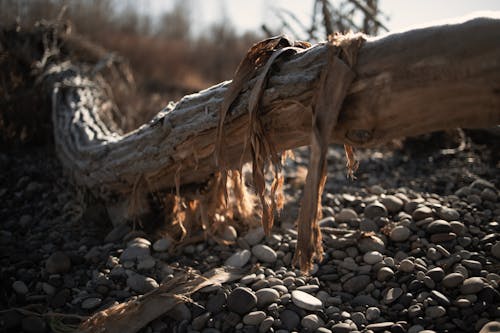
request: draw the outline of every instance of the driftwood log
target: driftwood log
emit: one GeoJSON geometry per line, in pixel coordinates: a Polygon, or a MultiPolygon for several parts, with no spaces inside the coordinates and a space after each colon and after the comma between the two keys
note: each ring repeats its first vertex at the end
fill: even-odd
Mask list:
{"type": "MultiPolygon", "coordinates": [[[[472,128],[489,127],[500,123],[500,17],[479,17],[459,23],[423,28],[367,40],[359,51],[357,63],[353,69],[356,76],[343,103],[338,121],[330,136],[332,143],[345,143],[360,147],[372,146],[392,139],[444,129],[460,127],[472,128]]],[[[77,183],[89,189],[97,196],[109,202],[122,202],[134,191],[145,192],[175,187],[177,181],[182,186],[205,183],[217,170],[214,155],[219,110],[230,82],[225,82],[184,98],[160,111],[152,121],[123,136],[116,133],[114,124],[102,121],[102,106],[109,102],[100,88],[67,64],[57,64],[50,68],[50,80],[54,82],[53,115],[56,148],[61,161],[77,183]]],[[[292,55],[275,64],[261,100],[260,117],[265,129],[279,151],[309,144],[311,136],[311,101],[320,73],[326,62],[326,46],[319,44],[292,55]]],[[[233,104],[224,124],[225,160],[229,168],[238,167],[243,153],[245,162],[249,160],[249,152],[243,152],[250,89],[256,81],[255,77],[245,83],[241,94],[233,104]]]]}

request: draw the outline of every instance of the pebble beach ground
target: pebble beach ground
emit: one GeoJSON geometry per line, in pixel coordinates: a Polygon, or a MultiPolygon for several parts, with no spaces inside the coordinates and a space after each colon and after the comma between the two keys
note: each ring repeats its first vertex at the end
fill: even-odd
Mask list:
{"type": "Polygon", "coordinates": [[[37,314],[53,312],[86,316],[151,291],[188,267],[202,273],[223,265],[243,268],[244,274],[236,281],[200,290],[192,295],[192,302],[182,303],[166,315],[152,322],[140,332],[280,332],[320,332],[324,333],[363,332],[498,332],[500,328],[500,174],[495,145],[485,146],[472,142],[462,151],[446,154],[434,147],[435,141],[423,141],[427,148],[407,148],[359,151],[360,167],[355,181],[347,180],[342,149],[331,146],[329,153],[329,175],[323,199],[323,217],[320,223],[325,253],[323,261],[315,265],[311,275],[304,275],[291,266],[297,235],[293,222],[297,212],[307,159],[307,149],[296,150],[296,161],[289,162],[286,168],[286,206],[271,235],[266,237],[260,227],[241,234],[229,225],[224,232],[224,238],[234,245],[221,245],[211,241],[189,245],[178,251],[172,251],[173,240],[123,226],[114,229],[108,224],[98,222],[102,217],[97,210],[82,214],[79,194],[68,183],[53,153],[41,149],[0,155],[1,180],[0,187],[0,332],[58,332],[57,322],[37,314]]]}

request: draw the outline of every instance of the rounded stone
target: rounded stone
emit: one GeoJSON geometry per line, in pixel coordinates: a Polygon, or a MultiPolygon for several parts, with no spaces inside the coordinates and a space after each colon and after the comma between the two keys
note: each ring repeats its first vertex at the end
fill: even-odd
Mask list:
{"type": "Polygon", "coordinates": [[[343,291],[350,293],[354,295],[355,295],[361,291],[363,291],[366,287],[371,281],[370,276],[366,275],[357,275],[347,280],[343,285],[343,291]]]}
{"type": "Polygon", "coordinates": [[[300,322],[300,318],[298,314],[292,310],[286,309],[280,313],[279,317],[284,327],[289,330],[296,330],[300,322]]]}
{"type": "Polygon", "coordinates": [[[408,272],[413,272],[415,268],[415,265],[411,260],[407,259],[403,259],[400,263],[398,268],[400,271],[410,273],[408,272]]]}
{"type": "Polygon", "coordinates": [[[386,207],[381,203],[379,202],[374,202],[365,207],[364,212],[365,217],[370,219],[374,219],[380,217],[386,217],[388,214],[386,207]]]}
{"type": "Polygon", "coordinates": [[[229,310],[236,313],[242,315],[247,313],[253,308],[257,305],[257,298],[255,294],[251,289],[244,287],[238,287],[233,290],[229,295],[227,299],[227,305],[229,310]]]}
{"type": "Polygon", "coordinates": [[[173,241],[170,237],[167,237],[159,239],[153,243],[153,247],[154,251],[159,252],[163,252],[167,251],[170,247],[172,245],[173,241]]]}
{"type": "Polygon", "coordinates": [[[26,295],[28,292],[28,288],[24,282],[17,280],[19,281],[15,281],[12,285],[13,290],[18,294],[22,295],[26,295]]]}
{"type": "Polygon", "coordinates": [[[390,304],[397,300],[403,293],[403,290],[400,288],[389,288],[385,294],[384,298],[384,302],[387,304],[390,304]]]}
{"type": "Polygon", "coordinates": [[[458,220],[460,217],[460,215],[458,211],[452,208],[444,207],[442,207],[438,210],[437,215],[444,220],[449,221],[458,220]]]}
{"type": "Polygon", "coordinates": [[[341,323],[343,322],[335,324],[331,327],[332,332],[335,333],[348,333],[352,331],[353,331],[353,327],[348,323],[341,323]]]}
{"type": "Polygon", "coordinates": [[[324,321],[315,314],[309,314],[302,318],[301,323],[302,327],[303,327],[311,331],[313,331],[320,327],[324,325],[324,321]]]}
{"type": "Polygon", "coordinates": [[[146,256],[150,255],[150,251],[149,246],[147,243],[143,242],[136,242],[132,243],[121,253],[120,258],[120,262],[129,261],[135,261],[137,258],[146,256]]]}
{"type": "Polygon", "coordinates": [[[451,229],[453,233],[457,234],[458,236],[462,236],[465,234],[466,230],[466,228],[464,224],[460,222],[456,221],[451,221],[450,224],[451,229]]]}
{"type": "Polygon", "coordinates": [[[262,288],[255,292],[255,294],[257,298],[257,306],[260,307],[264,307],[272,303],[274,303],[278,301],[280,296],[278,291],[272,288],[262,288]]]}
{"type": "Polygon", "coordinates": [[[52,254],[51,254],[47,260],[46,263],[45,267],[48,273],[51,274],[61,274],[69,272],[71,268],[71,262],[69,257],[63,252],[56,252],[52,254]]]}
{"type": "Polygon", "coordinates": [[[84,300],[81,305],[81,308],[85,310],[93,309],[94,308],[101,304],[102,300],[103,299],[95,297],[91,297],[84,300]]]}
{"type": "Polygon", "coordinates": [[[385,252],[385,245],[384,243],[379,237],[375,236],[370,236],[368,237],[364,237],[359,240],[357,244],[358,247],[361,252],[364,253],[371,251],[377,251],[381,253],[385,252]]]}
{"type": "Polygon", "coordinates": [[[358,218],[358,215],[353,209],[349,208],[342,208],[340,212],[335,215],[335,220],[339,223],[345,223],[357,218],[358,218]]]}
{"type": "Polygon", "coordinates": [[[230,225],[226,225],[223,230],[222,237],[225,240],[229,242],[233,242],[236,241],[237,237],[238,237],[236,229],[232,226],[230,225]]]}
{"type": "Polygon", "coordinates": [[[250,259],[252,253],[248,250],[244,249],[235,253],[231,256],[225,261],[225,265],[233,267],[240,268],[246,265],[250,259]]]}
{"type": "Polygon", "coordinates": [[[403,208],[404,204],[403,200],[402,200],[396,196],[392,195],[389,195],[381,199],[381,203],[386,207],[389,212],[394,213],[401,211],[403,208]]]}
{"type": "Polygon", "coordinates": [[[389,280],[394,276],[394,272],[391,268],[387,267],[382,267],[378,270],[377,275],[377,280],[382,282],[385,281],[389,280]]]}
{"type": "Polygon", "coordinates": [[[243,317],[243,323],[247,325],[251,325],[255,326],[260,325],[260,324],[266,317],[266,313],[263,311],[255,311],[247,314],[243,317]]]}
{"type": "Polygon", "coordinates": [[[496,320],[498,321],[491,321],[484,324],[479,332],[480,333],[495,333],[500,332],[500,321],[496,320]]]}
{"type": "Polygon", "coordinates": [[[444,270],[440,267],[436,267],[427,271],[427,276],[429,276],[433,281],[438,282],[442,281],[445,276],[445,274],[444,270]]]}
{"type": "Polygon", "coordinates": [[[134,274],[127,278],[127,285],[133,290],[139,293],[146,293],[150,291],[159,287],[158,283],[153,279],[149,277],[146,277],[140,274],[134,274]]]}
{"type": "Polygon", "coordinates": [[[376,251],[369,251],[363,255],[363,261],[368,264],[373,265],[383,260],[383,256],[380,252],[376,251]]]}
{"type": "Polygon", "coordinates": [[[472,277],[464,280],[460,289],[460,291],[464,294],[475,294],[482,290],[486,285],[482,278],[478,277],[472,277]]]}
{"type": "Polygon", "coordinates": [[[491,253],[495,258],[500,259],[500,241],[497,241],[491,248],[491,253]]]}
{"type": "Polygon", "coordinates": [[[269,316],[262,321],[259,327],[259,333],[265,333],[269,331],[269,330],[273,325],[275,321],[273,317],[269,316]]]}
{"type": "Polygon", "coordinates": [[[369,321],[373,321],[377,320],[380,316],[381,313],[379,308],[375,307],[371,306],[373,307],[368,307],[366,310],[366,319],[369,321]]]}
{"type": "Polygon", "coordinates": [[[298,307],[306,310],[313,311],[320,310],[323,306],[322,302],[317,298],[305,292],[299,290],[295,290],[291,292],[292,298],[292,302],[298,307]]]}
{"type": "Polygon", "coordinates": [[[411,234],[411,230],[408,227],[404,226],[397,226],[391,230],[390,235],[391,240],[397,242],[401,242],[405,241],[409,238],[411,234]]]}
{"type": "Polygon", "coordinates": [[[428,225],[426,229],[430,234],[445,233],[451,232],[451,228],[450,223],[444,220],[435,220],[428,225]]]}
{"type": "Polygon", "coordinates": [[[426,308],[425,313],[426,317],[432,319],[440,318],[446,314],[446,309],[442,306],[430,306],[426,308]]]}
{"type": "Polygon", "coordinates": [[[414,210],[412,214],[412,219],[413,217],[414,221],[419,221],[429,217],[432,217],[433,215],[432,209],[426,206],[421,206],[414,210]]]}
{"type": "Polygon", "coordinates": [[[259,244],[252,247],[252,254],[260,261],[267,263],[274,263],[277,259],[277,255],[275,251],[273,249],[266,245],[262,244],[259,244]]]}
{"type": "Polygon", "coordinates": [[[249,230],[243,238],[250,246],[256,245],[262,241],[265,235],[264,231],[262,227],[260,227],[249,230]]]}

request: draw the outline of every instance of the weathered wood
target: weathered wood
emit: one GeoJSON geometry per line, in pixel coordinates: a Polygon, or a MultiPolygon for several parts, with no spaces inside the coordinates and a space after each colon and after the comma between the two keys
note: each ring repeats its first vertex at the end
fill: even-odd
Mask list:
{"type": "MultiPolygon", "coordinates": [[[[345,100],[336,126],[331,134],[331,143],[347,143],[356,146],[371,146],[396,138],[456,127],[488,127],[500,123],[500,17],[483,17],[456,24],[428,27],[368,40],[361,49],[354,70],[357,76],[345,100]]],[[[99,115],[107,102],[102,91],[89,80],[69,68],[59,65],[53,67],[51,81],[56,82],[53,101],[53,118],[57,151],[61,160],[76,182],[90,189],[95,194],[111,201],[114,195],[128,195],[135,189],[141,192],[175,187],[176,179],[183,185],[203,183],[216,171],[214,152],[219,109],[229,82],[225,82],[195,94],[187,96],[162,110],[151,122],[126,135],[120,135],[111,130],[114,125],[104,124],[99,115]]],[[[311,133],[311,98],[316,87],[319,74],[326,63],[326,48],[320,44],[281,61],[279,66],[271,76],[261,102],[261,118],[274,143],[281,150],[308,145],[311,133]]],[[[225,162],[232,167],[238,167],[242,153],[247,161],[249,154],[242,151],[246,133],[249,90],[255,79],[248,82],[241,95],[234,104],[225,122],[225,162]]]]}

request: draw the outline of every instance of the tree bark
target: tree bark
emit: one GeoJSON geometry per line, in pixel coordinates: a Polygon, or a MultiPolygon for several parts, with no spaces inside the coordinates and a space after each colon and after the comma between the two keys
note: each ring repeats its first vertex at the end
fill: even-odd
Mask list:
{"type": "MultiPolygon", "coordinates": [[[[345,143],[360,147],[372,146],[397,138],[444,129],[460,127],[472,128],[493,126],[500,123],[500,18],[484,17],[469,20],[461,23],[423,28],[367,40],[359,52],[357,64],[353,69],[356,77],[343,104],[336,126],[331,134],[331,143],[345,143]]],[[[217,170],[214,155],[219,109],[230,82],[225,82],[184,98],[160,111],[152,121],[125,135],[117,134],[110,123],[105,124],[100,118],[108,100],[102,90],[90,80],[64,64],[51,68],[54,85],[53,104],[53,119],[57,152],[63,164],[77,182],[108,201],[131,194],[135,190],[151,191],[172,188],[178,183],[184,186],[203,183],[217,170]]],[[[309,144],[311,133],[311,103],[319,75],[326,62],[326,46],[319,44],[280,61],[270,77],[261,102],[260,118],[279,151],[309,144]]],[[[238,167],[242,156],[249,161],[249,152],[242,152],[248,123],[247,104],[255,76],[246,85],[232,107],[224,125],[224,151],[226,164],[230,167],[238,167]]]]}

